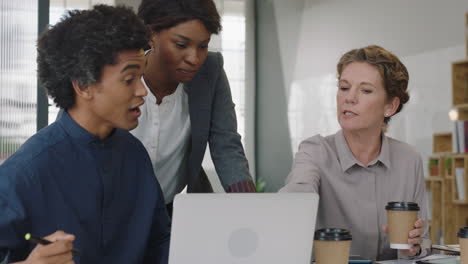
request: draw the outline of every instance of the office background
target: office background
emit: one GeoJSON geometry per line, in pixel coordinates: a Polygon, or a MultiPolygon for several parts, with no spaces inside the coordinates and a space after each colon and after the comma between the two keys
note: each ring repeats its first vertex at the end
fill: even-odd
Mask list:
{"type": "MultiPolygon", "coordinates": [[[[464,0],[395,0],[391,1],[351,0],[215,0],[223,18],[224,29],[221,35],[213,38],[209,49],[222,52],[225,58],[225,66],[237,108],[238,124],[253,175],[267,183],[266,191],[276,191],[282,186],[291,166],[292,160],[300,141],[315,134],[328,135],[338,130],[335,107],[336,79],[335,66],[340,56],[350,49],[372,44],[380,45],[398,55],[407,66],[410,74],[409,86],[411,99],[403,111],[390,122],[389,135],[412,145],[422,154],[425,165],[432,150],[432,133],[451,132],[453,125],[448,116],[452,99],[451,63],[466,58],[465,41],[465,14],[468,10],[468,2],[464,0]]],[[[55,120],[56,108],[38,100],[35,58],[35,42],[41,22],[47,16],[50,23],[55,23],[66,9],[87,8],[98,3],[125,4],[137,7],[141,0],[0,0],[0,163],[10,155],[23,142],[39,127],[55,120]],[[44,108],[48,113],[44,121],[44,108]]],[[[215,186],[215,190],[221,191],[213,166],[207,154],[204,164],[215,186]]]]}

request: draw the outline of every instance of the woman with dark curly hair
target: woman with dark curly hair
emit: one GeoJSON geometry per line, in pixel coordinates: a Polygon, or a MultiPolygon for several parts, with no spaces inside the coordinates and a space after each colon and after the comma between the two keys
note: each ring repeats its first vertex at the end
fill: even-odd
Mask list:
{"type": "Polygon", "coordinates": [[[0,263],[10,263],[18,261],[29,263],[153,263],[167,264],[170,235],[170,223],[161,189],[155,177],[150,160],[143,145],[127,131],[137,126],[141,106],[147,93],[140,80],[145,64],[144,48],[147,42],[147,29],[130,8],[98,5],[90,10],[72,10],[59,22],[46,31],[38,40],[38,73],[40,82],[59,107],[66,109],[56,121],[27,140],[16,153],[0,165],[0,263]],[[29,244],[24,238],[26,233],[42,236],[53,243],[46,245],[29,244]]]}
{"type": "Polygon", "coordinates": [[[141,140],[148,151],[158,178],[161,184],[170,213],[174,196],[188,186],[188,192],[212,192],[211,187],[201,166],[208,142],[212,158],[222,185],[227,192],[254,192],[255,188],[249,172],[248,163],[237,130],[236,117],[228,81],[223,68],[223,59],[220,53],[208,52],[208,46],[212,34],[216,34],[221,30],[220,17],[212,0],[143,0],[139,7],[138,14],[151,32],[149,43],[150,48],[146,54],[146,69],[142,79],[148,91],[147,102],[142,108],[142,115],[139,119],[140,125],[131,133],[141,140]]]}
{"type": "Polygon", "coordinates": [[[317,228],[333,227],[344,228],[351,231],[353,240],[350,253],[374,260],[391,259],[396,258],[396,251],[390,249],[386,236],[386,203],[392,201],[400,201],[417,202],[421,209],[419,218],[414,224],[414,229],[408,234],[408,244],[415,245],[411,248],[399,252],[409,257],[426,254],[427,246],[422,242],[427,233],[427,228],[423,225],[427,220],[427,206],[425,198],[425,185],[421,158],[417,152],[407,144],[386,136],[385,129],[391,117],[400,112],[409,99],[407,88],[409,76],[406,68],[395,55],[380,47],[375,45],[349,51],[342,56],[337,66],[338,75],[337,108],[337,116],[341,129],[336,134],[324,137],[317,135],[303,141],[295,157],[292,169],[286,181],[286,186],[279,191],[286,192],[314,192],[320,195],[317,228]]]}

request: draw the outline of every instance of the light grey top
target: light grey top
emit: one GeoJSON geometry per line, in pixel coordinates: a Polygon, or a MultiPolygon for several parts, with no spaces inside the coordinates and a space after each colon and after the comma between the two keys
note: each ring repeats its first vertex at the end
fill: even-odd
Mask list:
{"type": "MultiPolygon", "coordinates": [[[[320,199],[316,229],[327,227],[347,228],[352,234],[351,254],[360,256],[374,260],[397,259],[397,250],[390,249],[386,235],[382,230],[382,226],[387,224],[387,217],[385,207],[388,201],[400,201],[417,202],[421,209],[419,216],[427,222],[427,207],[424,178],[421,157],[415,150],[407,144],[382,135],[382,144],[379,156],[366,166],[355,159],[347,144],[343,134],[341,130],[335,134],[325,137],[318,135],[312,137],[302,142],[295,157],[292,169],[281,192],[312,192],[320,194],[320,199]]],[[[428,236],[426,229],[424,237],[428,236]]]]}

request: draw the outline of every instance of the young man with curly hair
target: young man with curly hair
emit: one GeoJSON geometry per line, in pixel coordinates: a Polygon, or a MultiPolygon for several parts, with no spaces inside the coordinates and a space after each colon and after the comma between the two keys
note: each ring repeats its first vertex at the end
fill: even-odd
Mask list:
{"type": "Polygon", "coordinates": [[[33,136],[14,154],[0,166],[0,263],[22,262],[29,263],[167,263],[170,232],[170,223],[160,186],[155,177],[149,156],[140,142],[127,131],[137,126],[141,106],[147,93],[140,80],[144,70],[144,48],[147,42],[146,28],[129,8],[98,5],[91,10],[71,11],[58,23],[43,34],[38,41],[38,74],[41,83],[58,106],[66,110],[58,120],[33,136]],[[30,245],[23,239],[26,233],[42,236],[53,242],[48,245],[30,245]],[[80,250],[79,256],[72,256],[72,247],[80,250]]]}

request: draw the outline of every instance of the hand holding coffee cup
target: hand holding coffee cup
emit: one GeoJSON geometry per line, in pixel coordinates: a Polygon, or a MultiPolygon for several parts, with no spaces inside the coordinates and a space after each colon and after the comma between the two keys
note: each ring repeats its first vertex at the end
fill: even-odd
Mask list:
{"type": "Polygon", "coordinates": [[[460,258],[461,264],[468,264],[468,227],[463,227],[458,231],[457,236],[459,240],[460,250],[460,258]]]}
{"type": "Polygon", "coordinates": [[[315,263],[318,264],[348,264],[349,255],[351,244],[352,237],[349,231],[345,229],[335,228],[326,228],[317,230],[314,235],[314,241],[315,263]]]}
{"type": "MultiPolygon", "coordinates": [[[[408,244],[413,245],[411,249],[401,249],[399,250],[401,254],[411,257],[417,255],[420,251],[423,240],[422,236],[424,232],[424,225],[425,221],[423,219],[419,219],[415,222],[414,227],[414,229],[410,231],[408,240],[408,244]]],[[[383,232],[387,233],[388,235],[388,226],[384,225],[383,228],[383,232]]]]}
{"type": "Polygon", "coordinates": [[[387,229],[389,235],[390,247],[396,249],[403,249],[402,253],[409,255],[414,255],[419,251],[419,247],[413,247],[414,244],[420,244],[422,240],[421,236],[423,232],[424,221],[420,219],[418,221],[418,213],[420,209],[417,203],[411,202],[389,202],[386,207],[387,213],[388,228],[387,229]]]}

